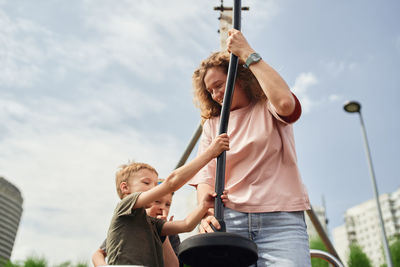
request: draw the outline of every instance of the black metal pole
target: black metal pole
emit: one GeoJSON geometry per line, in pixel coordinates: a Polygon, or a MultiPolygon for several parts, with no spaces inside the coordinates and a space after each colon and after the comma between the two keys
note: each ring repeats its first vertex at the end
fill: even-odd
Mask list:
{"type": "MultiPolygon", "coordinates": [[[[220,198],[224,190],[226,154],[224,151],[217,159],[216,177],[215,190],[218,196],[215,202],[215,210],[214,214],[221,226],[220,230],[213,229],[217,232],[193,236],[183,241],[179,248],[179,258],[183,263],[188,264],[194,267],[203,266],[217,267],[224,266],[249,266],[257,262],[258,257],[257,246],[253,241],[248,238],[232,233],[227,233],[223,216],[224,209],[222,201],[220,198]]],[[[238,64],[238,56],[231,54],[228,71],[227,80],[221,114],[219,133],[226,133],[227,129],[231,104],[235,82],[238,64]]],[[[241,0],[235,0],[233,11],[233,25],[235,29],[240,30],[240,24],[241,0]]]]}
{"type": "MultiPolygon", "coordinates": [[[[230,110],[234,89],[237,71],[238,63],[238,57],[231,53],[225,90],[224,98],[221,113],[220,121],[219,134],[226,133],[228,126],[230,110]]],[[[220,224],[221,225],[221,229],[217,231],[225,232],[226,230],[224,219],[224,207],[221,198],[221,196],[224,190],[225,180],[226,152],[224,151],[217,159],[216,175],[216,179],[215,188],[217,194],[217,198],[215,200],[215,210],[214,215],[220,224]]],[[[233,10],[233,28],[239,30],[241,29],[241,0],[235,0],[233,10]]]]}

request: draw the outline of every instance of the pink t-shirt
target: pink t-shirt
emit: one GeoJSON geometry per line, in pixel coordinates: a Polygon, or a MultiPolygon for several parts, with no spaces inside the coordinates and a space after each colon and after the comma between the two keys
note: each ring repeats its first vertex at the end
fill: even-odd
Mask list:
{"type": "MultiPolygon", "coordinates": [[[[281,118],[275,111],[274,107],[267,100],[230,112],[228,128],[228,133],[230,140],[230,150],[226,152],[225,188],[229,190],[227,207],[242,212],[262,212],[306,210],[310,208],[309,200],[305,187],[302,183],[297,163],[292,125],[281,118]]],[[[216,136],[218,132],[220,117],[214,117],[205,121],[198,153],[202,153],[216,136]]],[[[216,159],[214,159],[194,176],[188,184],[195,185],[205,183],[210,185],[214,188],[215,184],[216,164],[216,159]]],[[[296,98],[296,110],[301,112],[300,105],[296,98]]],[[[299,115],[293,119],[288,117],[284,119],[293,123],[299,115]]]]}

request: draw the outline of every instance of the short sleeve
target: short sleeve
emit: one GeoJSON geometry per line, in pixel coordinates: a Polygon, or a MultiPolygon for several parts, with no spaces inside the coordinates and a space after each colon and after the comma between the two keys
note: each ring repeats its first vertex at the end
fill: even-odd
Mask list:
{"type": "Polygon", "coordinates": [[[301,105],[298,99],[295,94],[292,93],[293,96],[295,101],[295,108],[291,115],[285,116],[278,115],[275,108],[271,103],[271,102],[267,100],[269,102],[267,103],[268,109],[276,119],[286,124],[291,124],[295,122],[300,118],[302,111],[301,105]]]}
{"type": "Polygon", "coordinates": [[[161,219],[159,219],[152,217],[148,216],[148,218],[150,218],[151,223],[154,225],[157,231],[157,233],[161,240],[161,242],[164,242],[166,237],[161,235],[162,230],[163,226],[165,223],[165,221],[161,219]]]}
{"type": "Polygon", "coordinates": [[[133,208],[135,204],[137,199],[141,193],[142,192],[135,192],[123,198],[118,204],[115,210],[115,214],[119,217],[120,216],[124,216],[129,215],[133,213],[133,208]]]}
{"type": "Polygon", "coordinates": [[[99,248],[100,249],[104,251],[106,251],[106,238],[102,243],[99,248]]]}
{"type": "MultiPolygon", "coordinates": [[[[203,184],[204,183],[208,184],[212,186],[214,185],[214,181],[216,164],[216,159],[213,159],[205,166],[189,181],[189,185],[196,186],[199,184],[203,184]]],[[[199,146],[197,155],[199,155],[203,153],[208,148],[212,141],[212,131],[210,125],[210,120],[206,120],[206,121],[203,126],[203,129],[199,144],[199,146]]]]}

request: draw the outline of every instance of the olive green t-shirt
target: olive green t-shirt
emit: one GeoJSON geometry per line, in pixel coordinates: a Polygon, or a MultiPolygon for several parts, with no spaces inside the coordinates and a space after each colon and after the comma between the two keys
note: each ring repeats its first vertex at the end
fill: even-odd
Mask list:
{"type": "Polygon", "coordinates": [[[137,199],[141,192],[135,192],[122,199],[115,209],[108,232],[106,243],[107,245],[106,250],[109,265],[142,265],[150,267],[164,267],[162,250],[161,231],[165,221],[158,219],[147,216],[146,212],[144,208],[132,209],[137,199]]]}

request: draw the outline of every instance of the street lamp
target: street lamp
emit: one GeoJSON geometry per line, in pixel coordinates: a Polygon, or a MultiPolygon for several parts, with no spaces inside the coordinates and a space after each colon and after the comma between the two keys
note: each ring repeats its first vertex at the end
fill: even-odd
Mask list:
{"type": "Polygon", "coordinates": [[[391,258],[390,250],[388,244],[382,213],[379,200],[379,196],[376,182],[375,175],[372,162],[371,155],[368,143],[367,136],[364,123],[361,112],[361,103],[354,101],[350,101],[344,104],[344,111],[351,113],[358,113],[360,118],[361,125],[364,139],[365,148],[369,165],[369,168],[374,191],[377,208],[380,221],[381,231],[382,236],[383,240],[383,244],[386,257],[387,265],[389,267],[393,266],[391,258]]]}

